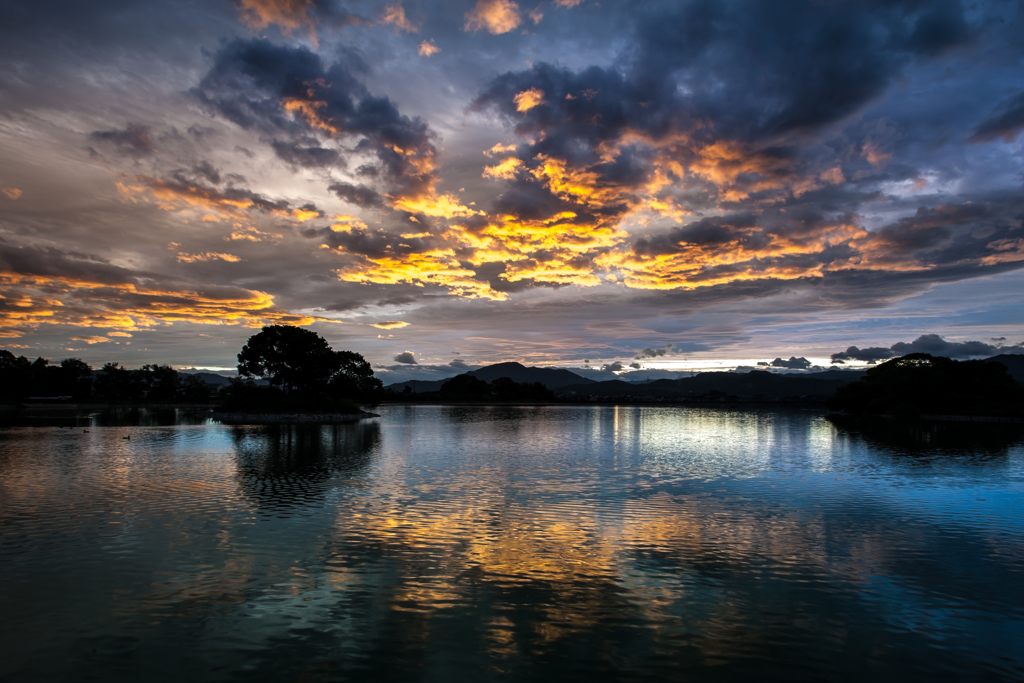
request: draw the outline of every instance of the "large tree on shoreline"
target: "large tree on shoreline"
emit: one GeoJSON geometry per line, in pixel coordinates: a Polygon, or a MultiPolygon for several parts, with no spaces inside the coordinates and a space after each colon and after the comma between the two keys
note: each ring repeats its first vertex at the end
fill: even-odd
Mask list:
{"type": "Polygon", "coordinates": [[[350,351],[334,351],[323,337],[311,330],[285,325],[263,326],[262,331],[250,337],[238,356],[238,372],[241,377],[266,379],[271,385],[282,390],[287,394],[308,397],[322,396],[360,400],[373,400],[382,387],[381,381],[374,377],[371,366],[360,354],[350,351]]]}

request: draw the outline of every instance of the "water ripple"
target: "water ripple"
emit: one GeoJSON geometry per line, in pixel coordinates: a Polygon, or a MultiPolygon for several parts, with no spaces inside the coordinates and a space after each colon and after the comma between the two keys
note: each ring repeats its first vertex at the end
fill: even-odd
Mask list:
{"type": "Polygon", "coordinates": [[[89,417],[87,426],[0,427],[0,636],[7,645],[0,666],[2,680],[446,680],[456,677],[510,680],[656,679],[1013,680],[1024,678],[1024,594],[1014,589],[1024,577],[1024,434],[1012,426],[830,421],[815,413],[647,408],[537,408],[389,407],[380,419],[355,425],[234,427],[127,414],[89,417]]]}

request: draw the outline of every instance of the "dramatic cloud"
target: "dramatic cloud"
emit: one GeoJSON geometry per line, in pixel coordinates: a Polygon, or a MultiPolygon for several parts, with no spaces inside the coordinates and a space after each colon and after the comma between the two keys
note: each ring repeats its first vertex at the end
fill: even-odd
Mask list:
{"type": "MultiPolygon", "coordinates": [[[[429,204],[436,181],[434,135],[422,119],[403,116],[388,98],[372,96],[350,65],[340,61],[326,67],[317,54],[305,48],[276,46],[266,41],[234,41],[220,50],[211,69],[193,92],[199,101],[210,110],[245,129],[293,141],[319,140],[339,154],[338,159],[356,159],[368,153],[375,157],[376,165],[372,167],[388,184],[389,195],[400,208],[429,204]],[[350,150],[339,145],[348,140],[356,140],[356,149],[350,150]]],[[[283,158],[291,163],[298,163],[303,156],[291,152],[294,148],[279,142],[274,150],[288,149],[283,158]]],[[[313,165],[323,165],[326,153],[313,154],[313,165]]]]}
{"type": "Polygon", "coordinates": [[[257,328],[265,324],[310,324],[316,318],[288,313],[275,307],[273,297],[265,293],[229,286],[203,285],[161,275],[126,269],[87,254],[56,249],[16,246],[0,241],[0,327],[16,336],[23,336],[43,326],[62,325],[130,330],[177,322],[187,322],[217,325],[240,325],[257,328]]]}
{"type": "Polygon", "coordinates": [[[405,364],[417,364],[417,362],[412,351],[406,351],[396,355],[393,360],[398,363],[405,364]]]}
{"type": "Polygon", "coordinates": [[[874,362],[913,353],[925,353],[936,356],[941,356],[959,360],[975,358],[982,358],[1002,354],[1024,353],[1024,343],[1016,345],[994,345],[979,341],[951,342],[936,334],[925,334],[908,343],[899,342],[888,348],[876,347],[861,349],[853,345],[844,352],[836,353],[831,356],[832,363],[841,363],[852,360],[874,362]]]}
{"type": "MultiPolygon", "coordinates": [[[[902,0],[882,3],[741,0],[621,2],[475,0],[457,5],[429,0],[356,5],[345,0],[251,0],[191,7],[155,0],[143,8],[97,3],[50,13],[28,3],[1,29],[0,55],[16,67],[1,81],[4,155],[0,161],[4,269],[1,335],[48,349],[94,337],[98,357],[116,345],[111,331],[157,326],[189,350],[202,343],[219,365],[240,331],[210,326],[207,342],[176,322],[312,321],[321,314],[338,321],[332,341],[363,352],[388,376],[434,378],[455,368],[429,364],[454,352],[472,363],[517,359],[531,364],[578,363],[578,355],[620,372],[678,356],[754,361],[790,353],[817,357],[824,339],[913,338],[921,328],[955,339],[1021,334],[1019,291],[1024,271],[1024,203],[1019,146],[1024,102],[1019,33],[1024,11],[1013,3],[902,0]],[[414,325],[420,365],[390,360],[409,343],[402,325],[414,325]],[[64,270],[44,271],[48,253],[64,270]]],[[[850,347],[845,359],[881,360],[903,350],[850,347]]]]}

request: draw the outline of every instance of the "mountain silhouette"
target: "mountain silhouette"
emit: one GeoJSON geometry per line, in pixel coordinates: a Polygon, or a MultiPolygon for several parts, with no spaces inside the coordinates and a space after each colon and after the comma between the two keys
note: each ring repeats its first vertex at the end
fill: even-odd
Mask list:
{"type": "Polygon", "coordinates": [[[593,383],[593,380],[589,380],[566,369],[533,367],[526,367],[517,362],[507,362],[488,366],[466,373],[487,382],[492,382],[496,379],[507,377],[518,383],[529,383],[538,382],[545,385],[549,389],[556,389],[570,385],[593,383]]]}
{"type": "MultiPolygon", "coordinates": [[[[517,362],[505,362],[484,367],[463,374],[488,382],[507,377],[517,383],[531,383],[538,382],[552,390],[571,385],[583,385],[594,382],[565,369],[555,368],[527,367],[517,362]]],[[[426,393],[439,391],[444,384],[454,378],[450,377],[439,380],[426,381],[412,380],[388,385],[386,389],[402,393],[408,387],[412,393],[426,393]]]]}

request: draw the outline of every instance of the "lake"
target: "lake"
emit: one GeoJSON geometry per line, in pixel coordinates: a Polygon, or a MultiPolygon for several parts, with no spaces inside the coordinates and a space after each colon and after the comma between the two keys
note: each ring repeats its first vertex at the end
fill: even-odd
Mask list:
{"type": "Polygon", "coordinates": [[[915,681],[1024,680],[1024,425],[832,420],[819,412],[642,407],[491,407],[381,406],[381,417],[353,425],[229,427],[187,414],[135,412],[18,418],[0,429],[0,681],[719,681],[746,680],[915,681]]]}

